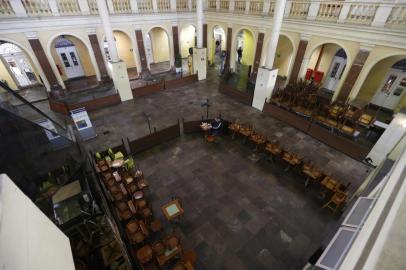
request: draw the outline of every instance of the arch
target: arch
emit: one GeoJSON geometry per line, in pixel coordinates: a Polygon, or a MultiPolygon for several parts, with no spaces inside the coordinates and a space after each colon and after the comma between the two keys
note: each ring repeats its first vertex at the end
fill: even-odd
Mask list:
{"type": "Polygon", "coordinates": [[[179,37],[180,49],[180,53],[182,58],[188,57],[189,53],[189,48],[191,47],[195,47],[196,45],[196,27],[192,24],[187,24],[189,25],[184,25],[181,29],[179,37]]]}
{"type": "Polygon", "coordinates": [[[233,44],[232,48],[231,55],[234,56],[234,60],[232,56],[231,59],[232,60],[234,64],[238,59],[237,55],[238,43],[237,39],[240,32],[244,31],[250,35],[251,36],[247,36],[248,40],[244,40],[249,42],[249,44],[245,44],[243,45],[247,48],[243,48],[242,63],[245,65],[252,65],[254,61],[255,52],[256,48],[256,36],[254,31],[247,27],[241,27],[237,29],[237,30],[233,35],[233,44]]]}
{"type": "Polygon", "coordinates": [[[227,34],[223,27],[221,25],[217,24],[211,28],[210,37],[210,58],[211,62],[215,61],[216,56],[219,58],[221,51],[226,50],[227,34]],[[221,36],[220,46],[218,49],[216,43],[219,36],[221,36]],[[218,34],[215,33],[218,32],[218,34]]]}
{"type": "Polygon", "coordinates": [[[306,65],[303,66],[304,71],[305,73],[308,68],[313,70],[317,69],[318,72],[323,72],[323,76],[320,82],[320,86],[333,93],[332,100],[334,100],[337,96],[340,89],[350,68],[351,61],[349,60],[350,56],[347,49],[342,46],[341,42],[332,41],[334,42],[325,41],[320,43],[319,41],[318,46],[313,46],[309,51],[306,65]]]}
{"type": "MultiPolygon", "coordinates": [[[[297,45],[291,35],[287,33],[281,32],[279,36],[276,52],[279,56],[275,58],[274,64],[275,68],[279,68],[278,75],[282,77],[286,77],[285,84],[289,81],[290,74],[293,67],[294,60],[297,50],[297,45]],[[288,43],[291,48],[290,52],[287,54],[284,48],[282,54],[282,48],[279,46],[284,46],[280,42],[281,39],[288,43]],[[286,61],[285,57],[289,58],[286,61]],[[278,57],[280,62],[278,64],[278,57]]],[[[267,49],[268,49],[270,38],[269,40],[269,36],[264,42],[263,49],[262,47],[262,52],[260,64],[261,66],[265,65],[266,59],[268,56],[267,49]]]]}
{"type": "Polygon", "coordinates": [[[41,83],[41,78],[44,84],[47,89],[49,89],[49,84],[36,58],[33,53],[20,43],[8,38],[0,37],[0,41],[4,42],[1,46],[3,46],[1,69],[4,74],[4,79],[12,89],[17,89],[21,87],[29,86],[29,84],[23,85],[19,85],[21,84],[18,79],[12,71],[10,66],[6,63],[7,61],[3,56],[7,57],[8,54],[11,58],[14,58],[10,55],[24,54],[20,57],[24,57],[28,62],[28,69],[31,69],[30,78],[26,78],[33,83],[31,84],[41,83]],[[6,48],[3,45],[8,44],[13,45],[6,48]]]}
{"type": "Polygon", "coordinates": [[[149,66],[152,73],[157,73],[164,72],[170,70],[173,62],[173,47],[171,43],[171,36],[169,31],[163,26],[157,25],[158,26],[153,26],[148,29],[144,38],[145,40],[145,47],[148,61],[148,64],[154,63],[153,67],[149,66]],[[154,29],[158,30],[162,30],[165,34],[165,36],[157,36],[160,33],[155,34],[156,36],[151,37],[151,31],[154,31],[154,29]],[[157,46],[158,39],[164,39],[163,41],[168,43],[168,47],[164,46],[157,46]],[[169,63],[166,68],[165,63],[164,65],[165,61],[169,63]],[[150,46],[150,52],[147,51],[150,46]]]}
{"type": "Polygon", "coordinates": [[[60,74],[54,57],[52,51],[52,45],[57,37],[62,36],[71,36],[79,40],[85,46],[87,50],[88,56],[90,59],[91,65],[95,75],[98,81],[100,81],[101,77],[94,54],[93,50],[88,39],[86,39],[78,34],[67,31],[63,31],[65,32],[54,34],[49,37],[47,44],[47,51],[48,57],[50,61],[51,66],[59,82],[64,89],[66,87],[65,86],[63,78],[60,74]]]}
{"type": "MultiPolygon", "coordinates": [[[[125,62],[127,69],[138,68],[137,61],[137,56],[135,52],[134,45],[134,41],[132,37],[125,31],[119,29],[113,28],[113,34],[116,41],[116,45],[118,53],[120,59],[125,62]]],[[[107,42],[104,34],[102,38],[103,46],[103,56],[107,62],[109,60],[107,56],[108,51],[107,42]]]]}
{"type": "Polygon", "coordinates": [[[0,37],[0,40],[7,42],[12,43],[16,45],[23,50],[23,52],[29,56],[29,58],[33,64],[34,68],[38,73],[38,74],[41,78],[43,83],[47,90],[48,91],[50,91],[50,85],[43,71],[41,66],[38,61],[34,53],[29,49],[23,45],[21,43],[9,38],[5,37],[0,37]]]}
{"type": "Polygon", "coordinates": [[[398,84],[402,78],[406,79],[405,71],[406,69],[406,53],[404,54],[391,54],[391,56],[379,57],[380,60],[374,62],[375,64],[369,68],[365,78],[362,83],[356,97],[356,100],[365,103],[372,103],[378,106],[397,111],[402,107],[406,105],[406,96],[404,87],[400,87],[404,90],[400,94],[400,96],[391,94],[390,93],[398,87],[392,86],[393,83],[398,84]],[[391,79],[392,84],[385,84],[391,79]],[[394,82],[393,78],[397,78],[394,82]]]}

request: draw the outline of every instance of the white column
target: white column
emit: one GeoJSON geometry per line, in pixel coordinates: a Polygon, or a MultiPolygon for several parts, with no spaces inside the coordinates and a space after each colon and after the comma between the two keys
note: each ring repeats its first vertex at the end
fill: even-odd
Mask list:
{"type": "Polygon", "coordinates": [[[124,62],[120,60],[118,54],[116,45],[114,39],[113,31],[110,23],[109,14],[108,8],[105,0],[97,0],[97,3],[100,17],[102,21],[103,27],[108,45],[111,60],[108,65],[110,70],[114,85],[118,92],[120,96],[121,101],[129,100],[133,98],[131,88],[128,77],[127,68],[124,62]]]}
{"type": "Polygon", "coordinates": [[[309,7],[308,16],[307,15],[307,20],[315,20],[318,14],[318,13],[320,6],[320,1],[312,1],[309,7]]]}
{"type": "Polygon", "coordinates": [[[157,0],[152,0],[153,11],[154,13],[158,13],[158,7],[157,0]]]}
{"type": "Polygon", "coordinates": [[[267,50],[267,58],[265,63],[266,67],[260,67],[258,70],[257,77],[252,105],[252,107],[262,111],[264,106],[265,101],[270,99],[272,97],[272,93],[274,89],[278,73],[278,69],[274,69],[273,66],[274,61],[281,27],[284,14],[284,10],[286,2],[286,0],[277,0],[275,4],[272,27],[270,35],[270,39],[269,44],[267,50]]]}
{"type": "Polygon", "coordinates": [[[28,16],[24,7],[21,0],[10,0],[9,2],[17,18],[18,17],[26,17],[28,16]]]}
{"type": "Polygon", "coordinates": [[[351,2],[344,2],[344,3],[341,9],[339,17],[337,22],[340,23],[345,23],[345,21],[346,21],[351,8],[351,2]]]}
{"type": "Polygon", "coordinates": [[[235,0],[230,0],[229,3],[229,12],[232,13],[234,12],[235,6],[235,0]]]}
{"type": "Polygon", "coordinates": [[[53,16],[60,16],[59,10],[57,4],[56,0],[48,0],[49,6],[51,10],[53,16]]]}
{"type": "Polygon", "coordinates": [[[97,3],[100,17],[102,21],[103,27],[108,45],[109,52],[111,60],[111,62],[116,62],[120,61],[118,54],[117,48],[114,39],[113,31],[112,29],[109,17],[109,12],[105,0],[97,0],[97,3]]]}
{"type": "Polygon", "coordinates": [[[110,13],[110,14],[114,14],[115,13],[114,9],[113,0],[106,0],[107,2],[108,9],[110,13]]]}
{"type": "Polygon", "coordinates": [[[284,18],[288,18],[290,15],[290,11],[292,7],[292,1],[289,0],[286,2],[284,14],[284,18]]]}
{"type": "Polygon", "coordinates": [[[138,13],[138,4],[136,0],[130,0],[131,9],[132,13],[138,13]]]}
{"type": "Polygon", "coordinates": [[[193,7],[192,0],[188,0],[188,10],[191,11],[193,10],[193,7]]]}
{"type": "Polygon", "coordinates": [[[87,1],[88,0],[78,0],[78,4],[81,11],[81,14],[84,15],[89,15],[90,13],[89,5],[87,1]]]}
{"type": "Polygon", "coordinates": [[[196,27],[197,33],[197,48],[203,48],[203,0],[196,0],[196,7],[197,25],[197,29],[196,27]]]}
{"type": "Polygon", "coordinates": [[[371,24],[371,26],[381,27],[385,26],[386,23],[391,13],[392,9],[395,5],[394,4],[390,4],[380,3],[375,14],[373,21],[371,24]]]}
{"type": "Polygon", "coordinates": [[[177,10],[176,4],[176,0],[170,0],[171,13],[172,12],[176,12],[177,10]]]}
{"type": "Polygon", "coordinates": [[[275,4],[274,14],[272,22],[272,27],[270,35],[270,41],[268,47],[267,55],[266,64],[265,64],[267,68],[272,69],[275,57],[278,41],[281,27],[284,14],[285,4],[286,4],[286,0],[277,0],[275,4]]]}
{"type": "Polygon", "coordinates": [[[245,2],[245,13],[244,11],[245,14],[249,14],[250,10],[250,2],[251,1],[247,0],[245,2]]]}
{"type": "Polygon", "coordinates": [[[265,0],[264,3],[263,8],[263,12],[262,12],[265,17],[268,13],[269,13],[271,4],[271,1],[269,0],[265,0]]]}

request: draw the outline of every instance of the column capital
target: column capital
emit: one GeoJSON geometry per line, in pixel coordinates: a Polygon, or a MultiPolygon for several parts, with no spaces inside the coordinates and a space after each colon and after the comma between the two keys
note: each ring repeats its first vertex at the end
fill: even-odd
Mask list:
{"type": "Polygon", "coordinates": [[[258,33],[263,33],[264,35],[267,31],[267,29],[265,28],[258,28],[258,33]]]}
{"type": "Polygon", "coordinates": [[[233,24],[231,23],[227,23],[227,28],[233,28],[233,24]]]}
{"type": "Polygon", "coordinates": [[[303,40],[309,41],[311,37],[311,35],[309,34],[301,33],[300,35],[300,39],[303,40]]]}
{"type": "Polygon", "coordinates": [[[86,29],[86,33],[89,35],[94,34],[96,34],[96,28],[94,27],[90,27],[86,29]]]}
{"type": "Polygon", "coordinates": [[[134,24],[133,26],[135,30],[142,30],[142,26],[138,24],[134,24]]]}
{"type": "Polygon", "coordinates": [[[37,32],[31,31],[29,32],[24,32],[24,36],[25,35],[27,39],[38,39],[38,37],[37,32]]]}
{"type": "Polygon", "coordinates": [[[375,46],[374,44],[366,43],[360,43],[360,50],[370,52],[375,46]]]}
{"type": "Polygon", "coordinates": [[[178,22],[172,22],[172,24],[170,25],[178,27],[178,25],[179,27],[178,22]]]}

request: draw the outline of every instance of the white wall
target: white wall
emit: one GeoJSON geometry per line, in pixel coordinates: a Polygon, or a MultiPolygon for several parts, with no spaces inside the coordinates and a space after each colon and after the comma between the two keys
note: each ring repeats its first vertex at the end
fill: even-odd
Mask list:
{"type": "Polygon", "coordinates": [[[59,229],[56,225],[49,220],[35,205],[13,182],[7,175],[1,173],[0,178],[0,268],[7,270],[75,270],[69,239],[59,229]]]}

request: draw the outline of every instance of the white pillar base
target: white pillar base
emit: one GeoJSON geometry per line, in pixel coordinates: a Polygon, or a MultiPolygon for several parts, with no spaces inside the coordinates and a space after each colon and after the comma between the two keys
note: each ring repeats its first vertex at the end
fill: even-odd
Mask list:
{"type": "Polygon", "coordinates": [[[260,67],[258,70],[256,82],[255,86],[255,90],[253,99],[252,106],[253,107],[261,111],[263,110],[265,100],[269,100],[271,98],[275,85],[277,77],[278,71],[278,69],[269,69],[265,67],[260,67]]]}
{"type": "Polygon", "coordinates": [[[207,57],[206,48],[193,48],[193,71],[198,74],[198,80],[202,80],[206,79],[207,73],[207,57]]]}
{"type": "Polygon", "coordinates": [[[114,85],[118,92],[120,96],[121,101],[124,101],[133,99],[133,97],[131,89],[128,75],[126,66],[124,62],[122,61],[118,61],[120,62],[109,62],[108,66],[109,66],[114,85]]]}
{"type": "Polygon", "coordinates": [[[389,125],[381,136],[375,144],[367,156],[367,158],[371,159],[373,165],[378,165],[385,159],[387,155],[397,144],[406,134],[406,110],[402,109],[401,111],[397,113],[389,125]]]}

